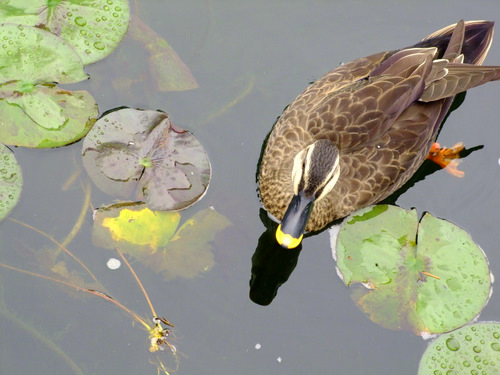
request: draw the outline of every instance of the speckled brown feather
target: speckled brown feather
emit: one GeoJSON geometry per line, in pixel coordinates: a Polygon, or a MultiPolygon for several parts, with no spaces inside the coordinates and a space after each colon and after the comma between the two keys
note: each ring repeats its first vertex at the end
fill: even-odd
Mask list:
{"type": "Polygon", "coordinates": [[[482,70],[474,65],[482,62],[490,46],[493,24],[483,21],[470,21],[450,26],[434,33],[415,46],[417,50],[404,49],[397,51],[383,52],[355,60],[331,71],[310,86],[287,107],[275,125],[267,141],[260,165],[259,180],[260,195],[264,206],[271,214],[281,220],[293,195],[291,175],[294,157],[298,152],[318,139],[328,139],[339,147],[341,171],[339,179],[333,190],[315,204],[307,225],[306,231],[318,231],[334,220],[343,217],[360,208],[378,202],[392,193],[408,180],[425,159],[436,136],[439,125],[450,106],[454,95],[469,88],[500,77],[499,67],[482,70]],[[473,50],[466,65],[459,62],[462,44],[474,39],[475,46],[464,45],[464,50],[473,50]],[[449,62],[433,63],[436,58],[450,58],[449,62]],[[423,95],[427,103],[419,100],[423,95]]]}

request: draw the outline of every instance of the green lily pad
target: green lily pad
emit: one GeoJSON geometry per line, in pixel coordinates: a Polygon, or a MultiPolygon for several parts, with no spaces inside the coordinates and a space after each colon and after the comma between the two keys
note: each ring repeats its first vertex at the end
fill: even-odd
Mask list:
{"type": "Polygon", "coordinates": [[[496,322],[483,322],[465,326],[455,331],[440,336],[429,344],[420,362],[418,373],[420,375],[475,374],[500,374],[500,323],[496,322]]]}
{"type": "Polygon", "coordinates": [[[98,112],[97,105],[93,97],[86,91],[70,91],[62,90],[56,86],[47,84],[37,86],[37,91],[27,95],[23,99],[15,98],[10,101],[0,99],[0,126],[2,130],[0,134],[0,142],[11,145],[40,148],[60,147],[77,141],[86,135],[95,122],[98,112]]]}
{"type": "Polygon", "coordinates": [[[155,251],[165,246],[173,235],[177,229],[181,215],[175,211],[166,212],[160,211],[151,211],[145,204],[137,203],[122,203],[99,208],[95,211],[94,218],[93,240],[96,245],[106,248],[112,248],[119,247],[126,252],[140,252],[147,248],[151,251],[155,251]]]}
{"type": "Polygon", "coordinates": [[[83,160],[84,166],[93,181],[100,189],[109,194],[127,198],[135,191],[135,199],[145,201],[151,210],[176,210],[183,209],[193,204],[203,196],[209,184],[211,171],[207,154],[198,140],[189,132],[177,127],[171,123],[165,112],[125,108],[111,112],[99,119],[83,142],[83,160]]]}
{"type": "Polygon", "coordinates": [[[394,206],[380,205],[366,208],[351,215],[342,224],[337,238],[336,249],[338,271],[346,285],[354,283],[362,283],[370,289],[355,289],[354,298],[362,309],[369,314],[371,319],[385,327],[393,329],[407,329],[422,335],[447,332],[466,324],[476,317],[487,303],[491,290],[492,281],[486,256],[465,231],[450,222],[436,218],[426,213],[418,224],[416,210],[405,210],[394,206]]]}
{"type": "Polygon", "coordinates": [[[11,150],[2,144],[0,144],[0,220],[6,217],[16,205],[20,197],[23,184],[23,179],[21,169],[14,156],[11,150]]]}
{"type": "Polygon", "coordinates": [[[67,41],[75,48],[85,65],[95,62],[109,55],[120,43],[127,31],[130,16],[128,0],[5,0],[0,5],[0,21],[44,28],[67,41]]]}
{"type": "MultiPolygon", "coordinates": [[[[81,81],[88,78],[84,71],[81,59],[72,47],[63,40],[49,32],[37,28],[11,24],[0,24],[0,31],[0,82],[2,86],[6,83],[17,83],[17,90],[22,93],[32,91],[34,85],[41,83],[72,83],[81,81]]],[[[3,94],[5,89],[1,88],[3,94]]]]}
{"type": "Polygon", "coordinates": [[[59,88],[52,82],[69,83],[77,82],[88,78],[84,71],[81,60],[72,47],[51,33],[37,28],[3,23],[0,27],[0,97],[0,142],[10,145],[32,147],[59,147],[79,140],[90,130],[97,116],[97,105],[93,97],[86,91],[77,91],[73,92],[59,88]]]}

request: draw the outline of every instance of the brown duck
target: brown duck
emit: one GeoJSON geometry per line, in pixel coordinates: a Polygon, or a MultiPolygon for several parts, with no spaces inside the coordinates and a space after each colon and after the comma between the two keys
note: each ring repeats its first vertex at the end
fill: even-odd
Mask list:
{"type": "Polygon", "coordinates": [[[304,231],[319,231],[334,220],[344,217],[358,209],[380,201],[392,193],[408,180],[425,160],[436,137],[440,124],[448,111],[456,94],[487,82],[500,79],[500,67],[481,66],[491,45],[493,33],[493,21],[461,21],[433,33],[412,47],[381,53],[358,59],[332,70],[310,86],[286,108],[269,135],[262,157],[259,174],[259,190],[264,207],[281,222],[276,233],[277,240],[283,247],[294,248],[301,242],[304,231]]]}

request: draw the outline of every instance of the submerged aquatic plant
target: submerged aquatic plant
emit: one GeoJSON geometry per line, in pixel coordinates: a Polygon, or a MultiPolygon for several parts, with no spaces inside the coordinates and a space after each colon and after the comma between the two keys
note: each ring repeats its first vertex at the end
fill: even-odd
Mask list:
{"type": "Polygon", "coordinates": [[[141,44],[148,56],[149,73],[152,83],[158,91],[168,92],[171,91],[182,91],[196,89],[198,85],[191,72],[172,47],[168,43],[168,42],[154,31],[137,16],[132,16],[130,28],[128,33],[131,39],[141,44]]]}
{"type": "MultiPolygon", "coordinates": [[[[146,330],[148,334],[149,351],[152,353],[167,352],[173,356],[176,370],[179,365],[177,349],[170,342],[173,335],[172,330],[174,326],[170,321],[157,314],[145,288],[132,267],[119,248],[115,249],[122,261],[127,267],[135,279],[145,298],[152,315],[150,322],[137,314],[114,298],[103,288],[95,274],[77,257],[66,247],[76,233],[82,221],[88,210],[90,201],[90,187],[88,183],[85,188],[86,194],[80,214],[74,227],[62,243],[56,240],[48,234],[35,227],[12,218],[7,218],[12,222],[16,223],[40,234],[57,246],[52,250],[47,250],[43,252],[44,257],[41,264],[49,267],[50,276],[9,265],[1,262],[0,267],[53,282],[86,293],[113,303],[128,314],[146,330]],[[64,261],[58,259],[59,252],[64,252],[80,265],[92,281],[87,283],[78,273],[69,271],[64,261]]],[[[169,374],[169,366],[165,366],[161,357],[155,356],[151,363],[155,364],[159,373],[169,374]]],[[[64,352],[45,340],[46,344],[54,347],[55,352],[63,358],[77,373],[81,373],[64,352]]],[[[0,309],[6,314],[6,308],[0,309]]]]}

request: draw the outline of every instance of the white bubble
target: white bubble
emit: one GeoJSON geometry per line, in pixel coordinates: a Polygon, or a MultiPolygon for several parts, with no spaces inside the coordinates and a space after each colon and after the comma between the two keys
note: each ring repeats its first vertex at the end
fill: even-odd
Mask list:
{"type": "Polygon", "coordinates": [[[261,344],[257,343],[255,346],[255,349],[258,350],[261,348],[261,344]]]}
{"type": "Polygon", "coordinates": [[[115,258],[110,258],[107,263],[107,267],[112,270],[116,270],[116,269],[120,268],[121,264],[121,261],[115,258]]]}

